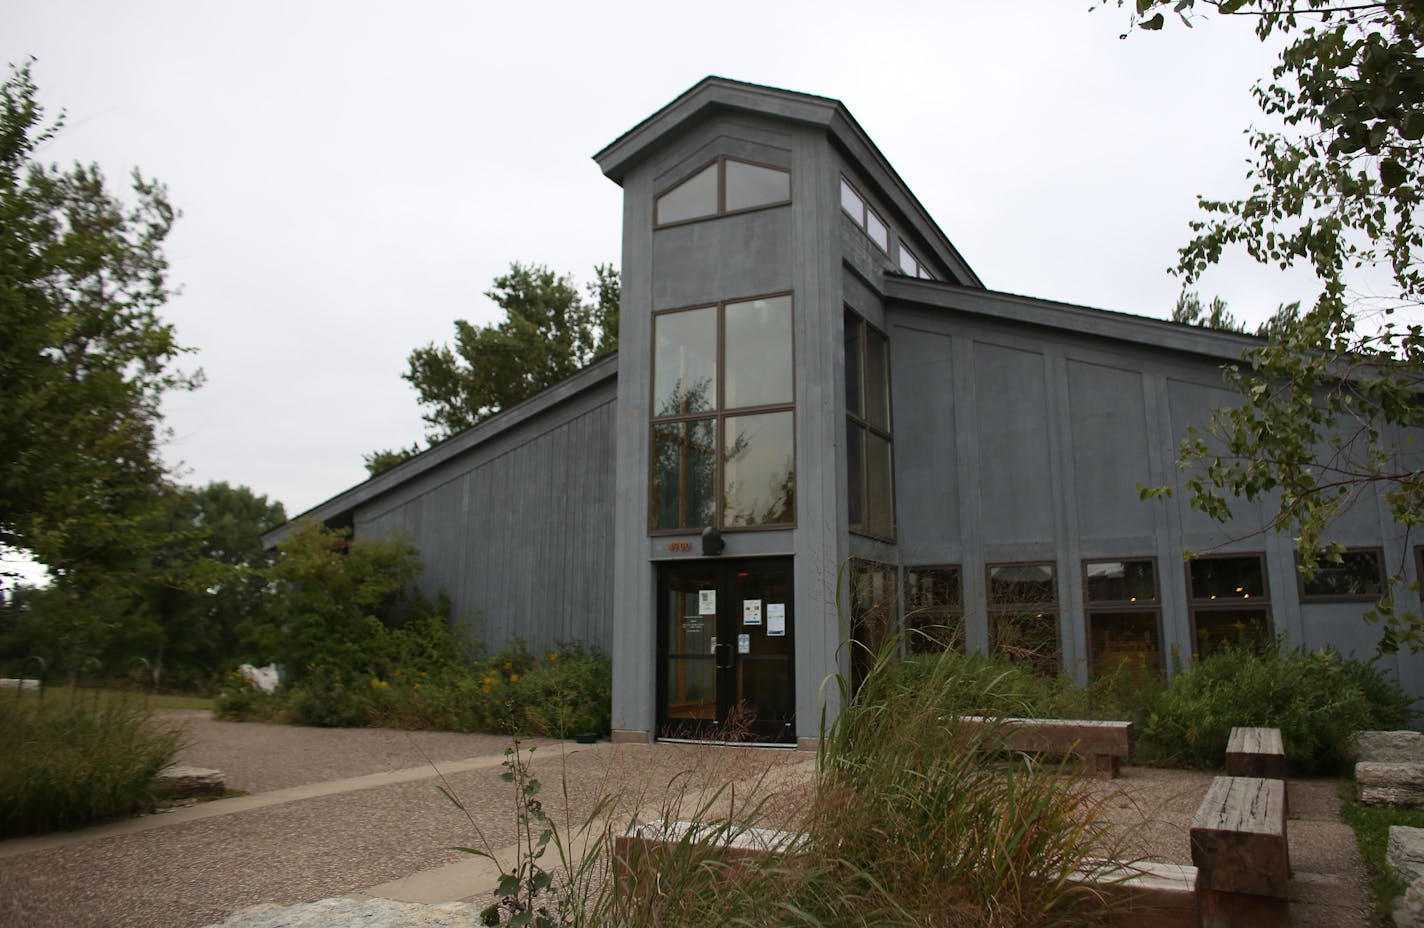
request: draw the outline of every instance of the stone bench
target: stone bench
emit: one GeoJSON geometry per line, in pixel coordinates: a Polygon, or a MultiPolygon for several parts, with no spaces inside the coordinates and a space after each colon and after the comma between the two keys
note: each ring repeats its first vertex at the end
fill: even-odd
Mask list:
{"type": "Polygon", "coordinates": [[[1201,928],[1221,928],[1238,925],[1273,926],[1289,924],[1288,886],[1290,870],[1286,825],[1285,781],[1273,778],[1216,776],[1193,818],[1190,829],[1191,857],[1198,870],[1201,928]]]}
{"type": "Polygon", "coordinates": [[[1131,754],[1133,735],[1133,723],[1124,721],[1018,718],[991,719],[977,716],[964,716],[960,721],[972,726],[999,725],[1005,733],[1004,747],[1008,750],[1039,754],[1064,755],[1073,754],[1079,756],[1089,771],[1108,779],[1117,777],[1120,760],[1131,754]]]}
{"type": "Polygon", "coordinates": [[[156,776],[153,786],[154,797],[163,800],[176,800],[206,798],[222,798],[225,794],[225,779],[220,771],[175,763],[164,769],[156,776]]]}
{"type": "Polygon", "coordinates": [[[1282,735],[1278,728],[1253,727],[1234,727],[1231,731],[1225,757],[1227,776],[1286,779],[1286,766],[1282,735]]]}
{"type": "Polygon", "coordinates": [[[1361,761],[1355,765],[1355,775],[1359,801],[1368,804],[1384,804],[1414,807],[1424,806],[1424,764],[1420,763],[1361,761]]]}

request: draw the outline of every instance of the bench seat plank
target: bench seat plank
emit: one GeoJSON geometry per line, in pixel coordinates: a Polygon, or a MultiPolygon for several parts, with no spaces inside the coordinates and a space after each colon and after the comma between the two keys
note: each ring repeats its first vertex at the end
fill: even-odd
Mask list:
{"type": "Polygon", "coordinates": [[[1285,899],[1287,895],[1289,871],[1285,808],[1285,783],[1278,778],[1216,777],[1196,813],[1190,827],[1192,862],[1198,867],[1201,888],[1232,893],[1243,893],[1285,899]]]}
{"type": "Polygon", "coordinates": [[[1285,756],[1281,732],[1278,728],[1258,727],[1234,727],[1231,732],[1225,758],[1227,774],[1231,776],[1286,779],[1285,756]]]}
{"type": "Polygon", "coordinates": [[[998,725],[1005,734],[1005,746],[1008,750],[1047,754],[1075,754],[1081,757],[1092,771],[1108,778],[1116,777],[1119,760],[1128,756],[1132,750],[1133,724],[1127,721],[1019,718],[992,719],[976,716],[963,716],[962,723],[975,726],[998,725]]]}

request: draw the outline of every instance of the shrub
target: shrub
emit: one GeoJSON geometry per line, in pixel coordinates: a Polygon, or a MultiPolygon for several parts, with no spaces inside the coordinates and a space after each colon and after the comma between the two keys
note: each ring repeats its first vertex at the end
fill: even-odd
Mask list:
{"type": "Polygon", "coordinates": [[[154,777],[172,761],[181,744],[181,733],[155,726],[149,713],[118,699],[51,699],[0,699],[0,786],[0,838],[74,827],[143,810],[151,804],[154,777]]]}
{"type": "Polygon", "coordinates": [[[1179,672],[1153,705],[1141,733],[1143,754],[1155,760],[1205,767],[1221,766],[1232,726],[1269,726],[1281,729],[1288,765],[1298,773],[1337,770],[1345,763],[1345,743],[1358,730],[1404,727],[1410,717],[1410,698],[1373,664],[1343,657],[1331,650],[1307,651],[1278,643],[1254,650],[1232,646],[1179,672]]]}
{"type": "Polygon", "coordinates": [[[240,673],[234,670],[227,675],[223,687],[214,701],[213,713],[215,718],[231,721],[284,721],[288,709],[285,692],[280,689],[269,695],[240,673]]]}

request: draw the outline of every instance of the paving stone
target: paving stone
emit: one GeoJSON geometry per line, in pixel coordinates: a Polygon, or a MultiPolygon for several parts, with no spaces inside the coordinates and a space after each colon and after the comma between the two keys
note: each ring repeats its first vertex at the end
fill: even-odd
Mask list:
{"type": "Polygon", "coordinates": [[[1403,881],[1410,882],[1424,875],[1424,828],[1401,826],[1390,826],[1387,847],[1387,862],[1400,876],[1403,881]]]}
{"type": "Polygon", "coordinates": [[[159,773],[154,784],[154,792],[159,798],[170,799],[181,799],[205,797],[222,797],[225,792],[225,784],[223,775],[220,771],[187,765],[175,764],[159,773]]]}
{"type": "Polygon", "coordinates": [[[1424,763],[1424,733],[1408,730],[1361,732],[1356,736],[1354,746],[1355,760],[1363,762],[1400,763],[1424,763]]]}
{"type": "Polygon", "coordinates": [[[1424,806],[1424,763],[1400,763],[1358,762],[1355,769],[1360,801],[1369,804],[1387,804],[1409,806],[1424,806]]]}
{"type": "Polygon", "coordinates": [[[241,909],[224,921],[207,928],[362,928],[465,928],[480,925],[478,911],[474,906],[458,902],[433,905],[378,899],[356,900],[348,898],[328,898],[317,902],[293,905],[260,904],[241,909]]]}

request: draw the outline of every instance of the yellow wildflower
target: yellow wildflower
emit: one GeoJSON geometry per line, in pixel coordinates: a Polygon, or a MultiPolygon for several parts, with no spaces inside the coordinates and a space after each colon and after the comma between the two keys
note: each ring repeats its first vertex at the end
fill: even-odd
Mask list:
{"type": "Polygon", "coordinates": [[[520,676],[516,673],[512,673],[510,677],[510,682],[513,683],[518,682],[520,676]]]}

